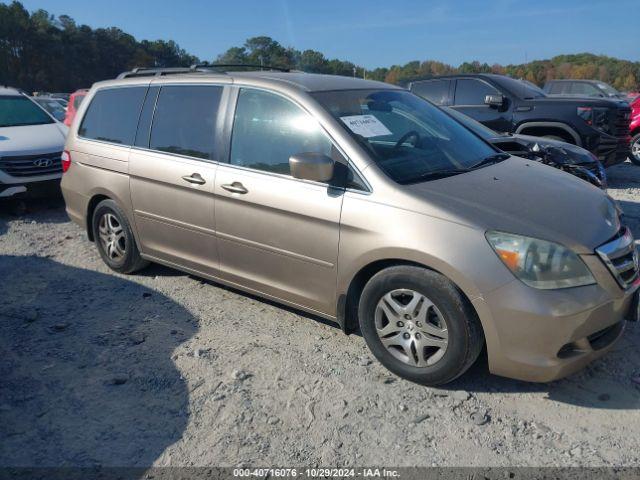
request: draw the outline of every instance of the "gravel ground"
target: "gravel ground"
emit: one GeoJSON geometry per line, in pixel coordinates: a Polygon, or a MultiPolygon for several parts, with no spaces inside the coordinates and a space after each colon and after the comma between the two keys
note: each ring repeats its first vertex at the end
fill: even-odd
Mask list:
{"type": "MultiPolygon", "coordinates": [[[[0,466],[168,466],[302,465],[489,466],[515,465],[532,466],[639,466],[638,435],[640,428],[640,327],[632,324],[613,352],[575,376],[549,384],[530,384],[489,375],[484,358],[456,383],[445,388],[426,388],[398,379],[373,360],[360,336],[346,336],[330,323],[158,265],[130,277],[108,271],[82,230],[67,220],[61,201],[28,203],[27,211],[16,213],[11,205],[0,205],[0,404],[0,466]]],[[[640,169],[627,163],[610,170],[610,194],[620,201],[636,236],[640,236],[640,169]]]]}

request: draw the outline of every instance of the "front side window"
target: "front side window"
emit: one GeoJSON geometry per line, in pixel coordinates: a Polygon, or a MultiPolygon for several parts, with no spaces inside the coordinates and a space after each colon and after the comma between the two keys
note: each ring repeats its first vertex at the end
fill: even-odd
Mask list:
{"type": "Polygon", "coordinates": [[[161,88],[157,101],[150,137],[150,149],[205,159],[215,159],[214,145],[217,114],[223,87],[212,85],[185,86],[165,86],[161,88]]]}
{"type": "Polygon", "coordinates": [[[320,153],[331,157],[332,143],[315,119],[292,102],[278,95],[264,91],[244,88],[239,91],[233,128],[230,160],[231,164],[264,171],[288,175],[290,174],[289,157],[301,153],[320,153]]]}
{"type": "Polygon", "coordinates": [[[476,79],[458,79],[456,84],[455,101],[455,105],[485,105],[485,96],[500,94],[495,88],[484,82],[476,79]]]}
{"type": "Polygon", "coordinates": [[[402,184],[425,181],[438,175],[462,173],[488,158],[496,155],[497,151],[444,112],[414,94],[399,90],[383,89],[379,90],[352,90],[317,92],[311,94],[369,153],[378,166],[394,180],[402,184]]]}
{"type": "Polygon", "coordinates": [[[26,97],[20,95],[0,96],[0,127],[6,127],[25,126],[49,124],[54,123],[53,119],[39,107],[26,97]]]}
{"type": "Polygon", "coordinates": [[[425,81],[415,82],[411,84],[411,91],[416,94],[438,105],[448,105],[449,95],[450,80],[431,80],[429,81],[425,81]]]}
{"type": "Polygon", "coordinates": [[[130,87],[103,89],[96,92],[88,108],[78,131],[81,137],[129,146],[133,144],[140,111],[147,87],[130,87]]]}

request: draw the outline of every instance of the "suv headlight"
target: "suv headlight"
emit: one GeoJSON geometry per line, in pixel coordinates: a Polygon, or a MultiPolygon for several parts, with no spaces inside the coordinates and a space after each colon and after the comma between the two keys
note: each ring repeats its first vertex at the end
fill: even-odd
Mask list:
{"type": "Polygon", "coordinates": [[[596,283],[591,273],[581,259],[572,251],[559,244],[529,237],[501,232],[489,231],[485,234],[489,243],[502,261],[516,277],[529,286],[539,289],[557,289],[588,285],[596,283]]]}
{"type": "Polygon", "coordinates": [[[607,108],[591,107],[583,106],[585,107],[577,107],[577,115],[589,125],[605,133],[609,133],[608,110],[607,108]]]}

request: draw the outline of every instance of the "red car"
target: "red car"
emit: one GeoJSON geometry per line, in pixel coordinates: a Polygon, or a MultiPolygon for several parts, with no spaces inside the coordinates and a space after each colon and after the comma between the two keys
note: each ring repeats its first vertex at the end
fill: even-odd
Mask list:
{"type": "Polygon", "coordinates": [[[631,139],[630,150],[631,148],[631,156],[630,158],[633,163],[640,166],[640,96],[630,103],[630,105],[632,110],[631,115],[630,131],[631,139]]]}
{"type": "Polygon", "coordinates": [[[68,104],[64,121],[64,125],[70,126],[73,120],[82,101],[88,92],[88,89],[79,89],[71,95],[68,104]]]}

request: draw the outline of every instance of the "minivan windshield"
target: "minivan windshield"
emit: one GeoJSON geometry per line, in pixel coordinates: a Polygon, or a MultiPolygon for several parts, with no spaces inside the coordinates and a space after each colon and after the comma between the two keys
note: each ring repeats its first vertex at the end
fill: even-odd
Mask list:
{"type": "Polygon", "coordinates": [[[411,93],[402,90],[381,89],[377,90],[349,90],[317,92],[311,94],[343,125],[347,132],[365,148],[380,168],[395,181],[402,184],[415,183],[467,172],[472,169],[502,160],[506,157],[434,105],[411,93]]]}
{"type": "Polygon", "coordinates": [[[8,96],[0,96],[0,127],[5,127],[26,126],[48,124],[54,123],[54,121],[47,113],[26,97],[15,95],[8,96]]]}

